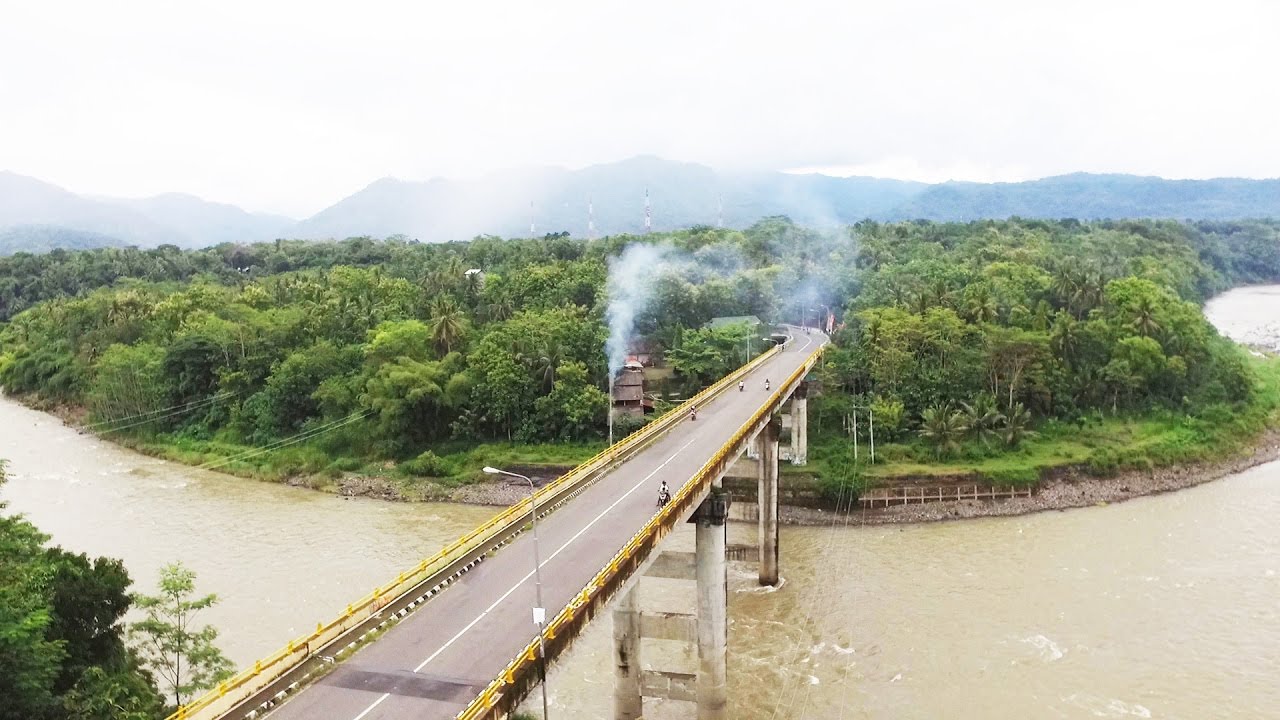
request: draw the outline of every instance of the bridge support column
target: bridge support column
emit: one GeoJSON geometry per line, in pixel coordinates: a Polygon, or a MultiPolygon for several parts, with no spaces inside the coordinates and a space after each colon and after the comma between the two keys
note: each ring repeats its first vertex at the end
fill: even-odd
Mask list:
{"type": "Polygon", "coordinates": [[[758,580],[761,585],[777,585],[779,579],[778,466],[779,430],[777,420],[773,420],[764,427],[758,437],[761,449],[759,466],[757,498],[759,510],[758,514],[759,570],[758,580]]]}
{"type": "Polygon", "coordinates": [[[613,629],[615,672],[614,701],[614,720],[639,720],[643,715],[643,703],[641,691],[642,668],[640,655],[641,641],[641,615],[638,609],[636,594],[638,590],[634,587],[621,596],[613,613],[613,629]]]}
{"type": "Polygon", "coordinates": [[[728,496],[714,488],[695,513],[696,531],[695,569],[698,601],[697,626],[699,666],[696,687],[698,720],[727,720],[727,564],[725,556],[728,506],[728,496]]]}
{"type": "Polygon", "coordinates": [[[791,462],[795,465],[807,465],[807,383],[802,382],[796,389],[791,399],[791,462]]]}

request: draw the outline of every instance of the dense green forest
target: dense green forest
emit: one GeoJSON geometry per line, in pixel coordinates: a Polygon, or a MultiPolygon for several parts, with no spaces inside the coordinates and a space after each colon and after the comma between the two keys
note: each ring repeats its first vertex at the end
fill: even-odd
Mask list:
{"type": "Polygon", "coordinates": [[[771,217],[743,231],[698,227],[680,232],[579,241],[562,234],[522,241],[485,237],[460,243],[416,244],[402,238],[219,246],[201,251],[110,249],[0,259],[0,381],[10,393],[88,408],[93,430],[160,449],[186,461],[277,476],[342,473],[395,460],[403,476],[466,479],[472,471],[466,454],[485,442],[547,448],[546,459],[571,460],[600,442],[605,430],[607,373],[604,351],[609,264],[630,244],[669,246],[674,263],[624,272],[646,273],[653,297],[637,318],[635,332],[668,353],[676,391],[693,390],[745,359],[740,329],[700,330],[711,317],[745,315],[793,323],[829,307],[842,324],[820,372],[823,392],[815,404],[818,455],[839,456],[848,440],[841,419],[869,406],[876,409],[878,440],[897,442],[897,457],[920,462],[1024,452],[1023,440],[1117,417],[1169,417],[1190,434],[1229,415],[1260,429],[1257,367],[1204,320],[1198,305],[1228,286],[1280,279],[1280,225],[1272,222],[1226,223],[1024,221],[861,223],[839,232],[819,232],[771,217]]]}

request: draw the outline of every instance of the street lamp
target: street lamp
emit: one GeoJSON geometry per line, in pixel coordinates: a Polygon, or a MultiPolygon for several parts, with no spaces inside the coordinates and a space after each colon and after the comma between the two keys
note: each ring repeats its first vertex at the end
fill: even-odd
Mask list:
{"type": "Polygon", "coordinates": [[[538,627],[539,652],[541,657],[541,677],[543,716],[544,720],[549,720],[546,684],[546,656],[544,636],[545,610],[542,599],[540,572],[540,562],[537,523],[537,513],[536,498],[533,481],[528,477],[520,474],[509,472],[489,466],[485,466],[482,472],[493,475],[501,475],[524,480],[528,483],[530,491],[533,542],[535,566],[534,570],[536,594],[536,605],[533,609],[533,618],[538,627]]]}

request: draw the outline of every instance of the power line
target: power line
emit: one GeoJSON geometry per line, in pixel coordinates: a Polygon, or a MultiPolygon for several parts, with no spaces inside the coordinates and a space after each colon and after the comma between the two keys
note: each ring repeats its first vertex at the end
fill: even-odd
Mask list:
{"type": "Polygon", "coordinates": [[[200,465],[195,468],[201,470],[211,470],[293,444],[317,437],[364,418],[376,411],[371,409],[358,413],[354,413],[341,419],[307,430],[285,439],[272,442],[260,448],[256,448],[213,462],[200,465]]]}

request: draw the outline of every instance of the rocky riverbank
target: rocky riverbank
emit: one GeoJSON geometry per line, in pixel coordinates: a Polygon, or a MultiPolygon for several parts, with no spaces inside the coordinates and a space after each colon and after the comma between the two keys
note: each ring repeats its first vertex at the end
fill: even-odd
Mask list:
{"type": "Polygon", "coordinates": [[[780,509],[780,518],[785,524],[822,525],[833,523],[833,517],[839,517],[838,522],[853,525],[870,525],[931,522],[995,516],[1006,516],[1101,505],[1183,489],[1218,479],[1280,458],[1280,429],[1266,431],[1249,452],[1224,460],[1143,471],[1125,471],[1109,477],[1092,476],[1075,467],[1058,477],[1042,482],[1031,497],[997,500],[963,500],[904,505],[856,511],[847,515],[827,510],[785,506],[780,509]]]}

